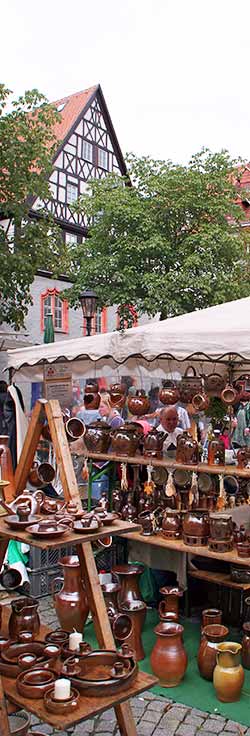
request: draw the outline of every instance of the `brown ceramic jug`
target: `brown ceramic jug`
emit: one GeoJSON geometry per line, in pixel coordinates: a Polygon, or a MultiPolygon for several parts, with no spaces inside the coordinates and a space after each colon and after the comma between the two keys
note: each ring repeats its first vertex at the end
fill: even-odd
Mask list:
{"type": "Polygon", "coordinates": [[[138,431],[133,427],[125,423],[122,427],[115,429],[110,432],[111,444],[111,449],[115,454],[125,456],[132,456],[136,454],[138,447],[140,439],[140,435],[138,431]]]}
{"type": "Polygon", "coordinates": [[[213,681],[213,672],[216,665],[216,656],[218,644],[222,642],[225,639],[229,632],[228,628],[220,624],[211,624],[203,628],[202,637],[198,653],[198,665],[201,676],[205,679],[213,681]]]}
{"type": "Polygon", "coordinates": [[[136,416],[142,416],[148,413],[150,408],[150,401],[146,395],[144,390],[137,390],[135,396],[130,396],[128,399],[128,408],[130,413],[136,416]]]}
{"type": "Polygon", "coordinates": [[[14,639],[18,638],[19,633],[25,631],[31,632],[34,634],[38,634],[40,629],[40,619],[38,613],[38,608],[39,604],[38,600],[30,597],[25,597],[12,601],[11,606],[12,610],[9,622],[9,632],[10,638],[14,639]]]}
{"type": "Polygon", "coordinates": [[[214,512],[210,514],[209,518],[210,530],[210,537],[215,540],[222,540],[231,539],[233,532],[233,525],[232,516],[226,513],[220,512],[214,512]]]}
{"type": "Polygon", "coordinates": [[[242,648],[242,664],[244,668],[249,669],[250,669],[250,624],[249,622],[245,622],[242,627],[243,631],[242,648]]]}
{"type": "Polygon", "coordinates": [[[174,587],[167,587],[167,586],[160,589],[160,593],[164,596],[164,600],[160,602],[159,607],[159,611],[160,619],[164,621],[178,621],[179,615],[179,600],[183,595],[183,591],[178,588],[174,587]]]}
{"type": "Polygon", "coordinates": [[[100,394],[98,390],[98,386],[95,384],[88,383],[85,385],[84,402],[85,409],[90,410],[98,409],[100,404],[100,394]]]}
{"type": "Polygon", "coordinates": [[[195,512],[191,510],[183,513],[183,533],[189,536],[202,537],[208,537],[209,533],[209,521],[208,514],[204,511],[196,509],[195,512]]]}
{"type": "Polygon", "coordinates": [[[178,686],[184,676],[187,666],[187,657],[182,638],[184,629],[180,624],[173,622],[164,623],[160,622],[153,631],[157,634],[157,639],[152,651],[150,659],[151,665],[153,672],[158,678],[162,687],[173,687],[178,686]]]}
{"type": "Polygon", "coordinates": [[[177,437],[176,462],[189,465],[194,465],[198,463],[199,459],[198,447],[198,443],[191,436],[188,432],[185,432],[177,437]]]}
{"type": "Polygon", "coordinates": [[[143,445],[143,453],[145,456],[149,456],[161,458],[163,450],[163,444],[168,434],[163,431],[158,431],[156,428],[152,428],[147,434],[144,438],[143,445]]]}
{"type": "Polygon", "coordinates": [[[126,396],[123,385],[118,383],[116,384],[112,384],[109,389],[110,399],[111,406],[117,408],[122,408],[125,404],[126,400],[126,396]]]}
{"type": "Polygon", "coordinates": [[[12,501],[15,496],[15,489],[14,476],[12,462],[11,453],[8,444],[10,438],[6,435],[0,435],[0,459],[1,475],[1,479],[10,482],[4,489],[4,499],[7,503],[12,501]]]}
{"type": "Polygon", "coordinates": [[[165,381],[159,393],[159,398],[162,404],[167,405],[173,405],[175,404],[179,401],[180,397],[180,392],[173,381],[165,381]]]}
{"type": "Polygon", "coordinates": [[[174,509],[166,508],[164,511],[162,523],[162,532],[164,536],[171,538],[177,538],[181,536],[181,531],[182,525],[181,516],[179,512],[174,509]]]}
{"type": "Polygon", "coordinates": [[[81,572],[79,560],[76,555],[60,558],[59,563],[63,570],[64,578],[54,578],[52,585],[52,590],[58,581],[62,582],[63,586],[59,592],[54,594],[54,604],[61,628],[66,631],[71,632],[75,630],[81,633],[88,615],[89,609],[86,593],[81,576],[81,572]]]}
{"type": "Polygon", "coordinates": [[[86,432],[84,438],[84,442],[88,450],[94,452],[106,453],[109,447],[111,438],[110,435],[111,428],[105,421],[98,420],[89,424],[86,428],[86,432]]]}
{"type": "Polygon", "coordinates": [[[217,698],[222,702],[235,702],[239,700],[244,682],[244,671],[241,662],[241,644],[233,642],[225,642],[218,645],[217,658],[217,662],[213,676],[213,682],[217,698]]]}
{"type": "Polygon", "coordinates": [[[225,446],[223,442],[219,437],[219,431],[215,430],[212,438],[208,444],[208,464],[211,465],[219,464],[220,465],[225,465],[225,446]]]}

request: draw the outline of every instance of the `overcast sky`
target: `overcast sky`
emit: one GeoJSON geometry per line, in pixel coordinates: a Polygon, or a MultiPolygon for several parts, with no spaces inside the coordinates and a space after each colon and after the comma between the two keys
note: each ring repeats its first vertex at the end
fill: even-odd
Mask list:
{"type": "Polygon", "coordinates": [[[7,0],[1,7],[1,25],[0,64],[2,81],[18,95],[35,86],[52,101],[97,83],[101,84],[123,153],[130,151],[139,154],[186,163],[191,155],[203,146],[216,150],[227,148],[232,155],[250,159],[250,103],[249,84],[250,62],[250,1],[242,0],[237,3],[232,0],[91,0],[7,0]]]}

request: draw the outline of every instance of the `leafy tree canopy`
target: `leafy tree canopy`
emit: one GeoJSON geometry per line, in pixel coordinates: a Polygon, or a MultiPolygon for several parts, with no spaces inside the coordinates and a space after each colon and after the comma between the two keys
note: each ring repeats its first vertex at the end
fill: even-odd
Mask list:
{"type": "Polygon", "coordinates": [[[31,300],[29,291],[36,272],[40,268],[45,268],[55,273],[62,272],[64,255],[61,232],[50,217],[41,217],[43,209],[37,211],[38,218],[29,219],[28,214],[33,197],[42,201],[50,198],[48,176],[51,170],[51,161],[56,146],[52,127],[59,117],[56,111],[37,90],[29,91],[10,105],[10,91],[4,85],[0,85],[0,257],[0,320],[18,328],[22,326],[31,300]],[[8,232],[4,226],[4,219],[6,224],[10,219],[12,227],[8,232]]]}
{"type": "Polygon", "coordinates": [[[128,305],[134,305],[138,314],[145,312],[152,316],[158,312],[164,318],[223,302],[249,294],[249,283],[246,244],[246,232],[240,228],[240,222],[243,218],[242,211],[235,203],[234,173],[237,162],[231,160],[226,151],[214,154],[206,149],[192,157],[189,165],[185,166],[143,158],[129,157],[128,163],[131,186],[125,178],[111,173],[101,180],[92,180],[90,184],[90,197],[87,193],[76,204],[77,209],[86,213],[90,223],[89,238],[81,245],[72,250],[72,272],[75,282],[70,292],[71,304],[76,304],[81,290],[87,287],[95,288],[101,305],[118,304],[120,315],[129,316],[128,305]]]}

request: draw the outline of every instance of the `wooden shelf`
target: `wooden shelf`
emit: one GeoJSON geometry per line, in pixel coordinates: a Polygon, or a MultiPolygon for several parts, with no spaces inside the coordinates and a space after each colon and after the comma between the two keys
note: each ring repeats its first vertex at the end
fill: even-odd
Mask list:
{"type": "Polygon", "coordinates": [[[229,574],[225,574],[220,572],[212,572],[204,570],[189,570],[188,575],[189,577],[205,581],[209,583],[212,583],[226,587],[234,589],[248,591],[250,588],[250,583],[239,583],[232,581],[229,574]]]}
{"type": "Polygon", "coordinates": [[[206,557],[249,567],[250,565],[250,558],[243,559],[239,557],[235,551],[220,553],[209,550],[207,546],[186,545],[182,540],[173,540],[167,539],[160,535],[150,536],[144,536],[140,533],[136,532],[129,532],[126,536],[127,539],[145,544],[150,544],[151,546],[160,547],[170,550],[178,551],[182,553],[191,554],[206,557]]]}
{"type": "MultiPolygon", "coordinates": [[[[81,721],[91,718],[96,715],[113,706],[126,701],[131,697],[135,697],[146,689],[150,688],[158,683],[157,678],[146,673],[139,672],[132,685],[118,693],[117,694],[103,697],[87,697],[85,694],[80,696],[79,708],[71,714],[60,716],[48,713],[43,704],[43,699],[36,699],[24,698],[17,692],[15,684],[15,679],[2,676],[2,681],[5,694],[10,701],[34,714],[42,720],[45,721],[55,728],[61,729],[63,720],[63,728],[68,728],[81,721]]],[[[5,637],[8,633],[8,623],[10,612],[9,606],[3,606],[2,631],[5,637]]],[[[49,631],[48,627],[41,625],[39,635],[36,637],[40,640],[44,640],[45,636],[49,631]]]]}
{"type": "Polygon", "coordinates": [[[137,465],[150,465],[154,467],[163,467],[170,470],[179,469],[201,473],[203,472],[211,474],[235,475],[244,478],[250,478],[250,468],[240,468],[234,465],[227,465],[223,466],[215,465],[209,465],[206,463],[199,463],[196,465],[191,465],[178,463],[174,460],[165,458],[161,459],[148,457],[142,455],[128,456],[118,455],[111,453],[107,454],[101,453],[94,453],[85,451],[84,455],[88,458],[102,462],[108,461],[122,463],[127,463],[137,465]]]}
{"type": "MultiPolygon", "coordinates": [[[[103,537],[110,536],[119,536],[125,534],[129,531],[133,530],[135,531],[141,528],[139,524],[123,521],[119,519],[115,521],[112,525],[106,526],[102,526],[98,532],[81,534],[73,532],[70,530],[65,534],[54,539],[45,538],[43,539],[39,539],[34,537],[26,531],[18,532],[11,530],[4,521],[4,517],[0,517],[0,542],[3,540],[15,539],[16,541],[23,542],[32,546],[42,548],[40,549],[57,548],[65,544],[73,544],[75,545],[89,542],[93,542],[103,537]]],[[[49,517],[44,517],[45,519],[49,517]]]]}

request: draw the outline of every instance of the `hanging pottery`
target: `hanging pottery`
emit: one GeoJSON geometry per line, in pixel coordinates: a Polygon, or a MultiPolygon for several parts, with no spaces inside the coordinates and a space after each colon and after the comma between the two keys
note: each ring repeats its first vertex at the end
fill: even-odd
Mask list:
{"type": "Polygon", "coordinates": [[[234,404],[237,398],[237,392],[235,388],[231,385],[229,384],[228,383],[222,391],[220,397],[223,403],[227,406],[234,404]]]}
{"type": "Polygon", "coordinates": [[[129,412],[133,415],[138,416],[142,416],[148,413],[150,408],[150,403],[149,399],[146,395],[144,390],[137,390],[135,396],[130,396],[128,399],[128,406],[129,412]]]}
{"type": "Polygon", "coordinates": [[[197,412],[201,412],[206,410],[209,406],[210,401],[208,395],[202,392],[194,395],[192,399],[192,405],[197,412]]]}
{"type": "Polygon", "coordinates": [[[95,410],[99,408],[101,396],[98,390],[98,386],[95,384],[87,383],[85,387],[84,399],[84,403],[85,409],[90,410],[95,410]]]}
{"type": "Polygon", "coordinates": [[[110,400],[111,406],[117,408],[123,408],[125,404],[126,400],[126,396],[123,385],[118,383],[117,384],[113,384],[111,385],[109,390],[110,400]]]}
{"type": "Polygon", "coordinates": [[[215,430],[213,436],[210,440],[208,446],[208,464],[211,465],[225,465],[225,446],[219,435],[219,431],[215,430]]]}
{"type": "Polygon", "coordinates": [[[186,370],[180,384],[180,400],[184,403],[191,403],[194,396],[202,391],[202,378],[196,375],[196,372],[193,366],[189,366],[186,370]],[[190,370],[193,373],[190,376],[190,370]]]}
{"type": "Polygon", "coordinates": [[[159,398],[162,404],[167,405],[173,405],[177,403],[179,401],[180,397],[180,392],[176,385],[173,381],[165,381],[159,393],[159,398]]]}
{"type": "Polygon", "coordinates": [[[206,376],[204,376],[204,386],[206,393],[211,396],[220,396],[220,395],[222,391],[225,387],[226,382],[224,377],[218,373],[214,372],[206,376]]]}

